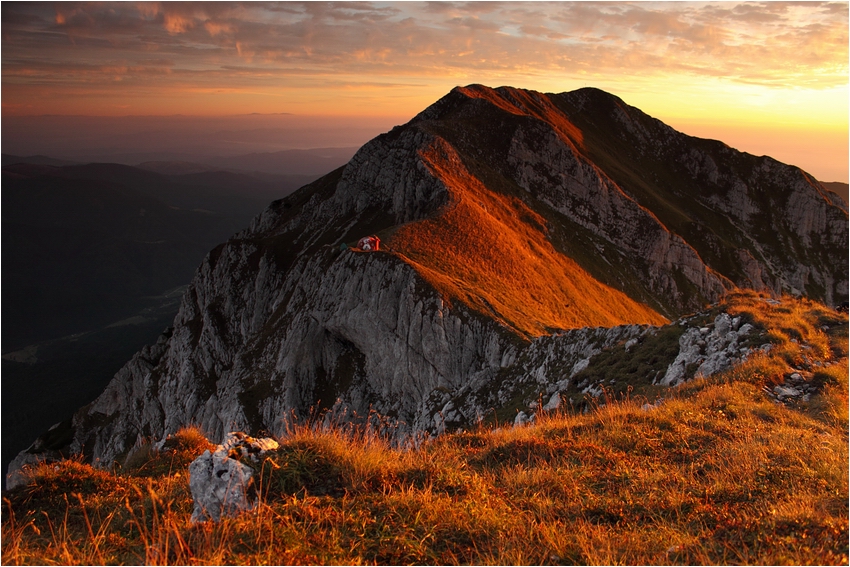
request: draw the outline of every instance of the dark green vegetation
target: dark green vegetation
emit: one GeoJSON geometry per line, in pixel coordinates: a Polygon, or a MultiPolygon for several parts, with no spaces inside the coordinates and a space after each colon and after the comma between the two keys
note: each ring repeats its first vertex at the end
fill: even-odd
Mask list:
{"type": "Polygon", "coordinates": [[[657,396],[662,396],[668,388],[652,386],[652,381],[664,376],[668,365],[676,356],[679,350],[678,340],[683,330],[677,325],[667,325],[659,329],[657,333],[642,337],[638,343],[626,350],[624,343],[603,351],[591,359],[588,368],[577,373],[572,379],[574,386],[568,397],[568,401],[572,407],[584,408],[588,396],[581,394],[581,389],[590,384],[601,383],[605,389],[603,393],[606,398],[621,399],[634,395],[651,401],[657,396]]]}

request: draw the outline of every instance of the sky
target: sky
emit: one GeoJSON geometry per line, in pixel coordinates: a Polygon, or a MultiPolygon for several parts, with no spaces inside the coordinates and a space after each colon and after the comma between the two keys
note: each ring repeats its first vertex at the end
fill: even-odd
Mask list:
{"type": "MultiPolygon", "coordinates": [[[[182,115],[184,120],[230,120],[227,131],[257,129],[258,120],[268,123],[269,148],[358,144],[414,116],[456,86],[477,83],[559,93],[587,86],[599,87],[688,134],[719,139],[736,148],[797,165],[825,181],[848,181],[848,3],[722,2],[468,2],[98,3],[2,2],[2,89],[3,151],[36,149],[35,120],[49,137],[50,128],[70,128],[58,116],[75,115],[103,117],[90,123],[130,124],[123,117],[182,115]],[[342,140],[328,127],[326,136],[285,136],[290,123],[307,124],[338,124],[351,135],[342,140]],[[248,126],[233,125],[240,115],[248,126]]],[[[82,124],[70,129],[92,138],[100,134],[82,124]]]]}

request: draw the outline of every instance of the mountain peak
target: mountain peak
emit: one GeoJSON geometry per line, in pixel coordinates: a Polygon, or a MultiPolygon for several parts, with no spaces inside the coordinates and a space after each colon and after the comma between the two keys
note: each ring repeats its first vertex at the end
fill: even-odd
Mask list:
{"type": "Polygon", "coordinates": [[[825,198],[823,187],[799,169],[738,152],[720,143],[685,136],[602,91],[587,89],[556,95],[511,88],[471,85],[454,89],[409,122],[365,144],[346,165],[272,205],[245,230],[207,255],[184,297],[172,331],[132,359],[97,400],[74,417],[72,450],[108,462],[126,453],[143,438],[161,438],[187,424],[198,424],[215,439],[232,430],[284,432],[291,416],[328,409],[327,419],[371,420],[377,412],[399,437],[470,426],[489,412],[514,411],[543,391],[591,387],[571,382],[601,350],[661,333],[678,346],[679,326],[663,331],[650,326],[699,310],[737,288],[807,296],[835,306],[848,300],[848,213],[825,198]],[[360,238],[375,233],[384,244],[377,253],[352,250],[360,238]]]}

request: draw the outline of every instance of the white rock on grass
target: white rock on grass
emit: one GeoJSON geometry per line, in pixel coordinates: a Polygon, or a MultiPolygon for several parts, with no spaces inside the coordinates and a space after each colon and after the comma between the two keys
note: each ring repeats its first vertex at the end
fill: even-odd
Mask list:
{"type": "Polygon", "coordinates": [[[561,400],[560,393],[556,392],[551,397],[548,402],[541,408],[545,411],[551,411],[559,408],[561,404],[561,400]]]}
{"type": "Polygon", "coordinates": [[[583,370],[588,367],[590,361],[589,357],[578,361],[574,364],[572,368],[570,373],[570,377],[575,376],[579,372],[583,370]]]}
{"type": "Polygon", "coordinates": [[[679,339],[679,344],[680,350],[675,360],[669,365],[664,377],[661,379],[660,384],[666,386],[672,386],[684,381],[687,366],[703,360],[700,351],[700,347],[697,343],[700,339],[700,330],[691,328],[682,335],[679,339]]]}
{"type": "Polygon", "coordinates": [[[798,389],[790,386],[778,385],[773,388],[774,393],[778,396],[787,397],[798,397],[803,393],[798,389]]]}
{"type": "Polygon", "coordinates": [[[732,325],[732,321],[730,317],[727,313],[720,313],[715,319],[715,325],[714,332],[718,335],[724,335],[731,331],[732,325]]]}
{"type": "Polygon", "coordinates": [[[231,432],[223,444],[212,453],[208,450],[189,465],[190,487],[194,502],[194,510],[191,519],[193,523],[209,520],[218,521],[223,517],[235,515],[255,508],[257,501],[253,485],[253,469],[240,461],[244,458],[249,458],[255,461],[263,454],[278,448],[278,443],[270,438],[256,439],[239,432],[231,432]]]}
{"type": "Polygon", "coordinates": [[[32,469],[36,465],[45,459],[41,455],[29,453],[22,450],[10,464],[5,480],[5,486],[6,490],[11,490],[20,486],[24,486],[30,482],[32,469]]]}

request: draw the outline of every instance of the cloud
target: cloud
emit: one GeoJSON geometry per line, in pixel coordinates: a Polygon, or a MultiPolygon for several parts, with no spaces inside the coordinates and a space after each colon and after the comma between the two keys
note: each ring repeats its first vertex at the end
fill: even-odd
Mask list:
{"type": "Polygon", "coordinates": [[[799,85],[826,88],[847,83],[848,5],[844,3],[733,3],[492,2],[376,3],[367,2],[241,3],[217,2],[91,3],[6,3],[2,3],[2,68],[4,84],[12,80],[23,92],[29,76],[35,85],[50,82],[58,89],[63,84],[112,85],[118,76],[123,84],[141,84],[155,76],[158,84],[184,85],[186,80],[234,82],[233,87],[276,83],[277,89],[289,88],[298,75],[308,82],[324,75],[329,83],[339,77],[359,77],[363,84],[399,82],[406,85],[428,77],[453,81],[459,74],[505,82],[516,76],[568,74],[589,70],[625,77],[681,75],[685,77],[721,77],[729,81],[770,87],[799,85]]]}

